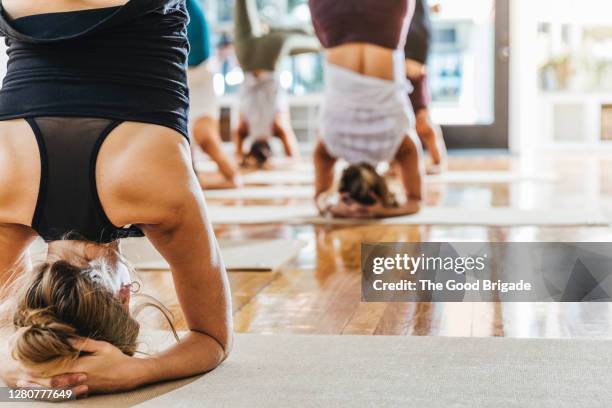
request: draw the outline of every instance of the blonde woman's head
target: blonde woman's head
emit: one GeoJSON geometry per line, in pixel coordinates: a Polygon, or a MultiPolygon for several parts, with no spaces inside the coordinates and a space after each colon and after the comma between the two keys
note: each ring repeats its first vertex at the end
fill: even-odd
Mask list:
{"type": "Polygon", "coordinates": [[[125,295],[125,291],[117,287],[117,276],[120,263],[108,262],[102,259],[79,265],[63,260],[42,264],[34,269],[30,282],[26,285],[24,293],[18,301],[13,318],[13,324],[16,331],[12,344],[12,357],[26,366],[40,366],[61,364],[79,357],[80,352],[71,345],[71,339],[85,337],[110,343],[128,355],[133,355],[136,349],[139,332],[139,323],[130,315],[128,303],[130,297],[125,295]]]}

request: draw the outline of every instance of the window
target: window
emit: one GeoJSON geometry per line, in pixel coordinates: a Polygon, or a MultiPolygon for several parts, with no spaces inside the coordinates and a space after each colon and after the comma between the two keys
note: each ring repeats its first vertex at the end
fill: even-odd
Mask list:
{"type": "MultiPolygon", "coordinates": [[[[213,33],[213,44],[217,50],[217,57],[219,61],[219,72],[216,79],[217,94],[228,95],[237,93],[243,78],[243,74],[227,43],[232,41],[233,35],[233,14],[234,0],[203,0],[213,33]]],[[[302,95],[321,93],[323,86],[323,61],[320,54],[306,54],[294,57],[288,57],[281,61],[280,71],[281,85],[292,95],[302,95]]],[[[256,0],[261,19],[265,23],[273,22],[277,26],[310,26],[310,14],[307,0],[256,0]]]]}

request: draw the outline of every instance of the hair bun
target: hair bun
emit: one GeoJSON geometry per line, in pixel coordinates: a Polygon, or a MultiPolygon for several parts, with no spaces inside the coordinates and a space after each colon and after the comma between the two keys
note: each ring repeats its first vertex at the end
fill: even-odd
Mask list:
{"type": "Polygon", "coordinates": [[[63,360],[73,358],[77,358],[79,354],[78,350],[74,349],[68,340],[76,335],[76,330],[69,325],[58,320],[56,316],[48,309],[36,309],[26,311],[19,316],[15,322],[15,327],[18,329],[13,340],[12,357],[25,365],[37,365],[49,363],[59,359],[63,360]]]}

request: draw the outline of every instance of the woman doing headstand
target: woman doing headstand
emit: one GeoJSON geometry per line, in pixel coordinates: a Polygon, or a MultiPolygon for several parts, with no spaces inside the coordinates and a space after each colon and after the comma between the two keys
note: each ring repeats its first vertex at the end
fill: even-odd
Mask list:
{"type": "Polygon", "coordinates": [[[193,140],[217,165],[220,171],[228,182],[230,187],[237,187],[242,185],[238,167],[234,160],[223,151],[219,128],[219,116],[220,110],[214,88],[213,74],[210,69],[209,62],[211,55],[210,29],[201,3],[197,0],[187,0],[186,4],[190,19],[187,29],[190,48],[188,63],[189,68],[187,74],[190,96],[190,129],[193,140]]]}
{"type": "Polygon", "coordinates": [[[410,104],[404,64],[403,45],[414,3],[407,0],[382,2],[371,0],[356,0],[349,2],[330,0],[309,0],[315,31],[326,50],[326,82],[319,141],[315,150],[316,198],[320,209],[341,217],[385,217],[417,213],[422,195],[422,173],[421,146],[414,130],[414,116],[410,104]],[[407,199],[400,204],[389,189],[385,180],[376,170],[377,164],[392,161],[397,162],[407,199]],[[320,203],[320,198],[334,186],[334,167],[337,159],[343,159],[351,165],[344,171],[338,188],[342,198],[337,204],[329,206],[320,203]]]}
{"type": "Polygon", "coordinates": [[[286,155],[293,158],[298,158],[300,154],[296,136],[291,125],[287,97],[281,87],[277,73],[279,60],[285,55],[297,55],[309,52],[317,52],[321,47],[315,37],[300,29],[281,29],[264,27],[260,20],[255,0],[237,0],[235,6],[235,47],[237,59],[246,75],[239,94],[241,118],[237,134],[237,155],[245,160],[247,164],[264,165],[273,153],[268,142],[274,136],[278,137],[283,144],[286,155]]]}
{"type": "Polygon", "coordinates": [[[186,34],[187,13],[184,0],[117,0],[40,2],[36,0],[3,0],[0,11],[0,30],[7,39],[9,62],[0,97],[0,310],[11,313],[1,315],[4,330],[12,339],[2,338],[0,376],[9,386],[71,388],[79,395],[126,390],[151,383],[185,377],[212,370],[225,359],[231,348],[232,331],[230,298],[225,270],[192,165],[188,139],[187,39],[186,34]],[[138,327],[129,310],[130,277],[119,254],[118,239],[145,235],[170,264],[176,291],[189,331],[178,344],[157,355],[136,359],[138,327]],[[32,268],[26,250],[38,236],[50,243],[46,262],[32,268]]]}

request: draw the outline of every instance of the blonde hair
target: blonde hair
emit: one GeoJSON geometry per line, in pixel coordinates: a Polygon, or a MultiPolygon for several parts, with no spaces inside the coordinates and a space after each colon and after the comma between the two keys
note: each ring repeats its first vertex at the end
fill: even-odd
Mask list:
{"type": "Polygon", "coordinates": [[[71,345],[70,340],[79,337],[85,337],[110,343],[126,354],[131,355],[135,354],[140,327],[139,323],[129,315],[128,311],[121,302],[102,281],[95,277],[102,272],[91,268],[82,269],[65,261],[58,261],[52,264],[42,264],[34,270],[33,282],[29,285],[24,296],[18,303],[13,319],[13,325],[17,330],[12,343],[12,357],[26,366],[52,365],[65,363],[79,357],[80,351],[71,345]]]}
{"type": "MultiPolygon", "coordinates": [[[[26,366],[33,366],[42,371],[61,366],[78,358],[83,354],[71,344],[71,340],[81,337],[107,342],[121,350],[124,354],[132,356],[137,352],[138,338],[140,331],[140,326],[136,319],[130,315],[129,309],[116,295],[108,284],[109,265],[117,262],[107,262],[102,258],[81,266],[62,260],[37,266],[23,287],[23,293],[19,298],[14,308],[12,324],[16,331],[11,342],[12,358],[26,366]]],[[[136,308],[141,311],[145,306],[153,306],[161,312],[167,320],[177,340],[176,332],[173,326],[170,312],[152,297],[141,295],[148,300],[136,308]]],[[[118,254],[111,257],[115,261],[123,262],[118,254]]]]}

